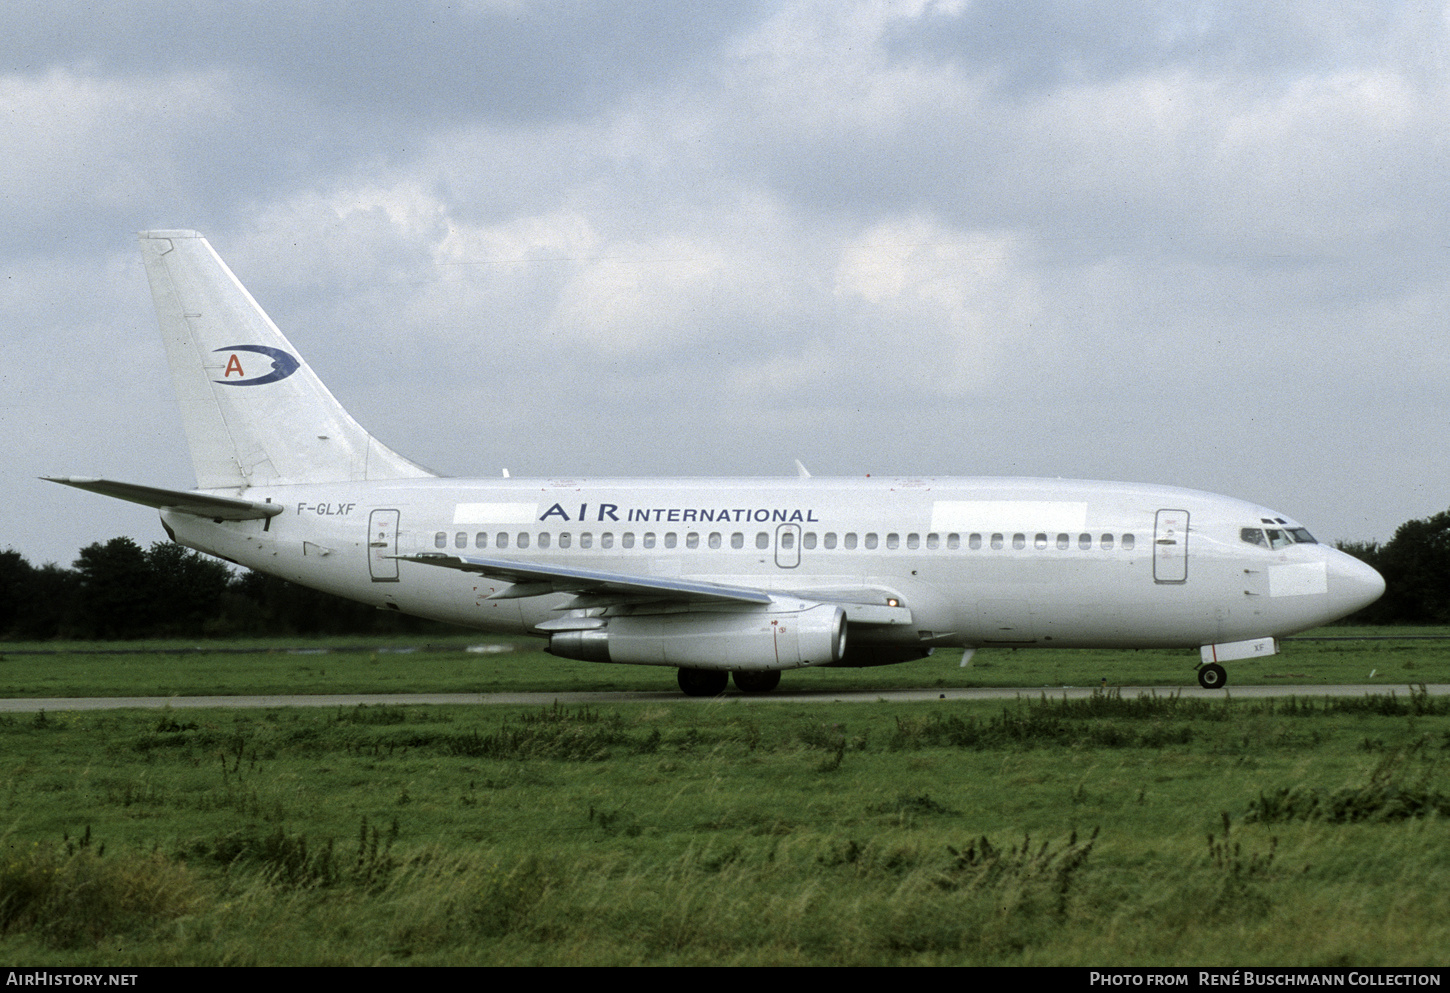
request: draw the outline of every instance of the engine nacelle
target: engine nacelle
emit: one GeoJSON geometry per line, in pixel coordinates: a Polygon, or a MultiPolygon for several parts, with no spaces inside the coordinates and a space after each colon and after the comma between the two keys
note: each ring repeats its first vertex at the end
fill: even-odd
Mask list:
{"type": "Polygon", "coordinates": [[[844,656],[846,647],[846,615],[839,605],[818,603],[796,609],[779,609],[778,605],[755,610],[624,615],[607,618],[605,626],[592,629],[558,632],[551,636],[547,651],[557,656],[581,660],[719,670],[777,670],[835,663],[844,656]]]}

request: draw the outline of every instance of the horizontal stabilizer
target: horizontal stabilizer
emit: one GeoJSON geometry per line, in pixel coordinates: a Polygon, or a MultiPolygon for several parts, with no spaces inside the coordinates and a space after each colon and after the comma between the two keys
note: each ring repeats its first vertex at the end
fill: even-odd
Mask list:
{"type": "Polygon", "coordinates": [[[89,477],[41,477],[47,480],[130,502],[163,510],[168,510],[214,520],[236,521],[266,519],[281,513],[282,505],[214,495],[190,491],[177,491],[89,477]]]}

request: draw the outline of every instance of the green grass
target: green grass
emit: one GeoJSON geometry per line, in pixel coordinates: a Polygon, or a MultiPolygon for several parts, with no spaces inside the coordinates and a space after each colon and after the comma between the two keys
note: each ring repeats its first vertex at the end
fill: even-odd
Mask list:
{"type": "MultiPolygon", "coordinates": [[[[127,711],[0,715],[0,947],[8,960],[42,964],[1004,964],[1443,965],[1450,957],[1450,702],[1402,690],[1405,683],[1450,682],[1450,642],[1408,637],[1445,631],[1392,629],[1389,641],[1289,641],[1278,657],[1230,666],[1231,684],[1377,682],[1402,687],[1395,697],[1265,701],[1100,695],[1078,702],[1032,696],[1014,703],[806,704],[728,699],[566,708],[384,706],[330,709],[127,711]]],[[[524,641],[475,636],[404,654],[391,642],[318,642],[322,654],[291,654],[286,643],[230,643],[180,655],[163,642],[123,655],[85,644],[58,655],[0,649],[0,695],[674,689],[673,670],[554,660],[524,641]],[[507,642],[520,650],[480,655],[468,645],[507,642]]],[[[784,687],[1191,685],[1195,652],[987,651],[961,669],[955,652],[887,669],[788,672],[784,687]]]]}
{"type": "MultiPolygon", "coordinates": [[[[0,647],[0,696],[13,697],[323,693],[676,691],[674,670],[666,667],[620,666],[559,659],[541,652],[536,639],[481,635],[440,638],[419,645],[387,639],[278,640],[185,644],[158,642],[127,643],[7,644],[0,647]],[[471,652],[469,646],[505,647],[505,652],[471,652]]],[[[930,687],[1192,686],[1198,652],[1181,650],[1106,651],[1102,650],[986,649],[977,652],[968,667],[960,667],[961,651],[943,650],[924,660],[873,669],[814,669],[785,673],[784,689],[828,690],[930,687]]],[[[1415,636],[1450,634],[1447,628],[1324,629],[1310,634],[1337,638],[1368,634],[1387,640],[1288,640],[1278,656],[1228,663],[1229,685],[1375,683],[1391,685],[1450,682],[1450,638],[1430,639],[1415,636]]]]}
{"type": "Polygon", "coordinates": [[[329,710],[65,712],[0,718],[0,949],[8,960],[40,964],[1135,964],[1314,965],[1445,964],[1450,955],[1450,824],[1434,801],[1449,795],[1450,700],[1403,693],[1390,699],[1254,701],[1151,698],[901,704],[657,703],[588,708],[366,707],[329,710]]]}

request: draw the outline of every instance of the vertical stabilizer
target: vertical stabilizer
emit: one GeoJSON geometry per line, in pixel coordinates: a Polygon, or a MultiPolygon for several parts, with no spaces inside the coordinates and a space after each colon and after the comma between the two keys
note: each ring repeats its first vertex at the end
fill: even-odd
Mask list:
{"type": "Polygon", "coordinates": [[[433,475],[379,443],[345,411],[203,237],[193,231],[149,231],[139,237],[200,489],[308,482],[355,481],[425,477],[433,475]]]}

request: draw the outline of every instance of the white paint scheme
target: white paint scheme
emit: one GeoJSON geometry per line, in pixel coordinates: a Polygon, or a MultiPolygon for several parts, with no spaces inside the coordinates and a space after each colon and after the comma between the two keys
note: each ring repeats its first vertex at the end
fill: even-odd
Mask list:
{"type": "Polygon", "coordinates": [[[1343,616],[1377,599],[1384,587],[1377,572],[1339,551],[1305,539],[1273,549],[1241,540],[1241,528],[1299,529],[1277,511],[1227,497],[1161,485],[1022,478],[814,478],[805,473],[780,479],[454,479],[437,477],[379,444],[346,413],[202,237],[193,232],[157,231],[140,235],[200,489],[186,494],[96,479],[56,480],[158,508],[166,531],[181,544],[299,583],[386,608],[484,629],[549,636],[556,655],[680,667],[695,670],[765,672],[816,664],[877,664],[922,656],[935,646],[1202,647],[1205,661],[1273,651],[1275,639],[1343,616]]]}

